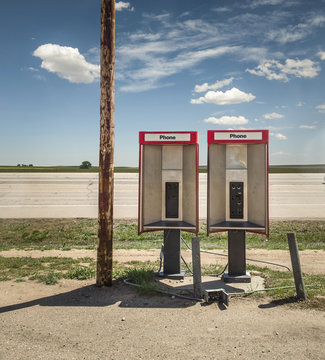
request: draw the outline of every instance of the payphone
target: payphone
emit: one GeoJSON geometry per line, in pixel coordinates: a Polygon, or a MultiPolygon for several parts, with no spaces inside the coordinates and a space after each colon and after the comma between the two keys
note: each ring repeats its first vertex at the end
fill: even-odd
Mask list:
{"type": "Polygon", "coordinates": [[[139,233],[155,230],[175,229],[197,233],[198,229],[198,136],[197,132],[139,132],[139,139],[140,148],[139,155],[139,188],[138,227],[139,233]]]}
{"type": "Polygon", "coordinates": [[[138,213],[138,234],[149,231],[164,230],[164,273],[175,273],[180,272],[180,230],[198,233],[198,132],[172,132],[139,132],[139,190],[138,213]]]}
{"type": "Polygon", "coordinates": [[[228,231],[229,272],[225,274],[225,280],[249,281],[250,277],[246,273],[245,242],[245,231],[269,235],[268,186],[268,130],[224,130],[218,131],[210,130],[208,134],[208,185],[207,208],[207,233],[228,231]]]}

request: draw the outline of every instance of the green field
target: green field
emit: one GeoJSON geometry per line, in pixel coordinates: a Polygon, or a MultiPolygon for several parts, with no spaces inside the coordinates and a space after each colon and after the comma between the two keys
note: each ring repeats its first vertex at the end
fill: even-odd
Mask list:
{"type": "MultiPolygon", "coordinates": [[[[92,219],[0,219],[0,250],[5,251],[10,249],[31,250],[39,250],[56,249],[65,250],[68,256],[70,249],[97,249],[97,221],[92,219]]],[[[69,257],[50,257],[45,255],[37,258],[25,256],[18,256],[6,257],[0,254],[0,281],[9,281],[24,282],[30,280],[52,285],[63,279],[73,279],[82,280],[95,278],[96,270],[96,263],[94,259],[87,257],[76,259],[69,257]]],[[[303,302],[296,302],[294,280],[292,271],[276,271],[256,266],[248,265],[247,269],[263,277],[267,288],[277,288],[267,292],[250,295],[256,297],[271,296],[274,302],[287,303],[296,303],[296,306],[321,310],[325,310],[325,280],[323,274],[303,274],[306,287],[307,301],[303,302]],[[284,289],[278,287],[290,287],[284,289]]],[[[288,250],[286,232],[296,232],[298,244],[300,250],[308,249],[325,250],[325,221],[273,221],[270,225],[270,239],[254,234],[247,234],[247,248],[279,249],[288,250]]],[[[113,277],[117,282],[125,279],[142,286],[141,291],[147,294],[156,294],[157,286],[154,274],[159,268],[159,259],[153,262],[145,261],[113,262],[113,277]]],[[[138,235],[136,222],[116,223],[114,227],[114,249],[159,249],[163,241],[163,232],[152,232],[138,235]]],[[[202,249],[227,249],[227,233],[214,234],[207,238],[205,224],[201,224],[199,235],[202,249]]],[[[217,263],[202,266],[202,275],[208,275],[219,273],[224,267],[217,263]]],[[[189,245],[193,235],[184,233],[183,236],[189,245]]],[[[183,243],[181,248],[186,249],[183,243]]]]}
{"type": "Polygon", "coordinates": [[[269,171],[271,173],[325,173],[325,164],[321,164],[319,165],[274,165],[270,166],[269,171]]]}
{"type": "MultiPolygon", "coordinates": [[[[270,165],[269,168],[269,173],[325,173],[325,164],[317,164],[313,165],[270,165]]],[[[205,166],[200,166],[199,169],[199,173],[203,173],[207,172],[207,167],[205,166]]]]}
{"type": "MultiPolygon", "coordinates": [[[[100,167],[93,166],[88,169],[80,169],[79,166],[35,166],[31,167],[27,166],[26,167],[20,166],[0,166],[0,173],[16,172],[29,173],[39,172],[46,173],[76,173],[74,172],[83,173],[98,173],[100,167]]],[[[137,173],[139,168],[128,167],[115,167],[114,170],[117,173],[137,173]]]]}
{"type": "MultiPolygon", "coordinates": [[[[74,248],[95,249],[97,245],[97,220],[93,219],[0,219],[0,250],[17,249],[61,249],[68,250],[74,248]]],[[[259,248],[272,250],[277,249],[287,250],[288,246],[286,234],[290,232],[295,232],[300,250],[309,249],[320,250],[325,249],[325,221],[270,221],[270,236],[268,240],[264,235],[254,234],[247,234],[246,244],[248,249],[259,248]]],[[[163,231],[145,233],[138,235],[137,223],[133,222],[126,223],[116,223],[114,227],[114,249],[159,249],[163,241],[163,231]]],[[[206,236],[206,225],[201,223],[199,235],[201,242],[201,247],[205,249],[227,249],[227,233],[218,233],[206,236]]],[[[193,234],[183,232],[182,236],[190,244],[193,234]]]]}
{"type": "MultiPolygon", "coordinates": [[[[31,167],[27,166],[0,166],[0,172],[24,172],[28,173],[33,172],[47,172],[64,173],[75,172],[86,173],[90,172],[95,173],[99,171],[99,167],[95,166],[88,169],[80,169],[79,166],[35,166],[31,167]]],[[[318,164],[314,165],[270,165],[269,170],[270,173],[325,173],[325,164],[318,164]]],[[[114,170],[117,173],[138,173],[138,167],[115,167],[114,170]]],[[[207,167],[205,166],[199,166],[199,173],[207,173],[207,167]]]]}

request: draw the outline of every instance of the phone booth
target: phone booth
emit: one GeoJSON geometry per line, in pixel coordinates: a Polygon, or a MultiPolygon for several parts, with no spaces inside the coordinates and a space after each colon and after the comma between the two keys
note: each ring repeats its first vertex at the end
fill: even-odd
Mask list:
{"type": "Polygon", "coordinates": [[[164,230],[164,275],[180,274],[180,230],[196,233],[198,232],[198,132],[139,132],[139,190],[138,213],[138,234],[149,231],[164,230]]]}
{"type": "Polygon", "coordinates": [[[225,282],[235,281],[250,282],[250,277],[246,270],[245,243],[246,231],[264,234],[268,237],[269,233],[268,168],[268,130],[224,130],[218,131],[210,130],[208,134],[208,185],[207,208],[207,234],[215,232],[228,231],[228,262],[229,270],[224,277],[225,282]]]}

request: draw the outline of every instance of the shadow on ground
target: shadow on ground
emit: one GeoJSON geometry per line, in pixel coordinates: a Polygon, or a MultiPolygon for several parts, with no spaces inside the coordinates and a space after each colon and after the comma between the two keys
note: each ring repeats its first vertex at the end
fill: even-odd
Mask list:
{"type": "Polygon", "coordinates": [[[265,309],[274,308],[280,306],[282,306],[288,304],[296,303],[300,301],[296,296],[292,296],[284,299],[281,299],[273,300],[266,304],[262,304],[258,306],[261,309],[265,309]]]}
{"type": "MultiPolygon", "coordinates": [[[[184,308],[193,306],[197,303],[195,300],[180,298],[173,296],[169,296],[165,294],[151,295],[142,295],[134,288],[125,284],[120,281],[115,281],[111,287],[98,287],[94,284],[81,287],[68,292],[53,295],[11,305],[0,307],[0,313],[10,312],[35,306],[58,307],[105,307],[115,305],[124,308],[184,308]]],[[[226,284],[220,281],[212,281],[204,284],[206,288],[224,288],[229,293],[240,293],[244,291],[226,284]]],[[[269,303],[257,305],[261,309],[266,309],[284,305],[290,303],[297,302],[297,297],[293,297],[285,299],[274,300],[269,303]]],[[[164,290],[173,293],[181,293],[185,290],[187,295],[189,295],[188,290],[190,286],[181,284],[175,287],[166,286],[164,290]]],[[[219,304],[219,310],[225,310],[226,308],[223,304],[219,304]]],[[[202,302],[202,306],[208,306],[209,303],[202,302]]]]}
{"type": "Polygon", "coordinates": [[[114,282],[112,287],[103,287],[99,288],[95,284],[81,287],[68,292],[44,297],[29,301],[6,306],[0,307],[0,313],[14,311],[30,307],[37,306],[58,307],[62,306],[67,307],[104,307],[116,304],[120,307],[154,308],[182,308],[194,305],[197,302],[178,298],[174,298],[164,295],[144,295],[140,294],[133,288],[124,284],[120,282],[114,282]]]}

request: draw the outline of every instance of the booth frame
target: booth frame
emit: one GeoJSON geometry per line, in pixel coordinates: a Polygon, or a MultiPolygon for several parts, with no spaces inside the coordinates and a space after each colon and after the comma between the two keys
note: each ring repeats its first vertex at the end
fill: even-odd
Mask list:
{"type": "Polygon", "coordinates": [[[196,234],[198,234],[199,224],[199,172],[198,174],[199,155],[198,132],[194,131],[141,131],[139,134],[139,170],[138,203],[138,234],[140,235],[145,232],[158,231],[172,229],[184,231],[196,234]],[[195,145],[195,218],[195,225],[190,228],[183,227],[180,221],[180,226],[168,226],[168,222],[173,224],[173,221],[166,221],[167,226],[160,226],[149,228],[144,228],[143,219],[143,191],[142,187],[143,183],[143,153],[145,145],[156,145],[160,146],[165,145],[195,145]],[[166,140],[168,141],[160,140],[145,140],[146,134],[166,134],[170,135],[177,134],[189,134],[190,136],[189,140],[174,141],[166,140]]]}
{"type": "MultiPolygon", "coordinates": [[[[225,232],[231,230],[246,230],[247,232],[263,234],[269,237],[269,130],[257,130],[208,130],[207,135],[208,150],[207,161],[207,170],[208,168],[207,177],[207,236],[211,233],[221,232],[225,232]],[[265,181],[266,190],[265,197],[265,227],[260,230],[254,228],[244,227],[242,223],[238,227],[234,226],[221,226],[217,228],[210,224],[210,178],[210,146],[213,144],[265,144],[266,153],[265,157],[266,162],[265,166],[266,168],[265,181]],[[231,140],[227,139],[215,140],[214,135],[216,133],[255,133],[259,131],[262,135],[262,138],[257,140],[237,139],[231,140]]],[[[233,223],[237,223],[234,220],[233,223]]]]}

